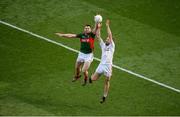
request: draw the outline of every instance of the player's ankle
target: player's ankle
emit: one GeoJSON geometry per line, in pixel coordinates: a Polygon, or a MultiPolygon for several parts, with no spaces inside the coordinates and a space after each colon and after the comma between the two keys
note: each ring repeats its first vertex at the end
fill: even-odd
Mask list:
{"type": "Polygon", "coordinates": [[[92,80],[90,76],[89,79],[89,83],[92,83],[92,80]]]}
{"type": "Polygon", "coordinates": [[[105,94],[102,96],[106,98],[107,96],[107,94],[105,94]]]}

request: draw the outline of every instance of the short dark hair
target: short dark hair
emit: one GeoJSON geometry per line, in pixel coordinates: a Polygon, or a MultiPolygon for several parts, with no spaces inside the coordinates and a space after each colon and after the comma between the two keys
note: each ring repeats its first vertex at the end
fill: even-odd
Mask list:
{"type": "Polygon", "coordinates": [[[86,23],[85,28],[86,26],[91,28],[91,25],[87,24],[86,23]]]}

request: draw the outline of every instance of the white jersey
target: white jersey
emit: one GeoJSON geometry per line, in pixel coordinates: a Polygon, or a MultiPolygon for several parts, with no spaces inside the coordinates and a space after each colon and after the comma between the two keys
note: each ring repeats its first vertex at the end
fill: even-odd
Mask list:
{"type": "Polygon", "coordinates": [[[111,64],[112,65],[114,50],[115,52],[115,45],[112,39],[111,43],[107,46],[106,46],[102,39],[100,39],[100,44],[102,52],[100,65],[101,64],[111,64]]]}

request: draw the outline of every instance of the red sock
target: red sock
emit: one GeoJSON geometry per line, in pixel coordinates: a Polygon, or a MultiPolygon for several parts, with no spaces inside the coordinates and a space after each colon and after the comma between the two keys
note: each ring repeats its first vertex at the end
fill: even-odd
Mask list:
{"type": "Polygon", "coordinates": [[[87,78],[85,75],[84,80],[88,80],[88,76],[87,78]]]}

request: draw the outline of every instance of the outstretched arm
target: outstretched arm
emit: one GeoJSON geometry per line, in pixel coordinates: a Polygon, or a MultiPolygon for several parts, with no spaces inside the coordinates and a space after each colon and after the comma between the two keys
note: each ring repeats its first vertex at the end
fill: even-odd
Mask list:
{"type": "Polygon", "coordinates": [[[108,36],[110,40],[111,42],[112,40],[112,34],[109,24],[110,26],[110,20],[106,20],[106,24],[108,36]]]}
{"type": "Polygon", "coordinates": [[[66,34],[58,33],[54,33],[57,35],[61,37],[72,38],[76,38],[77,36],[77,34],[66,34]]]}

